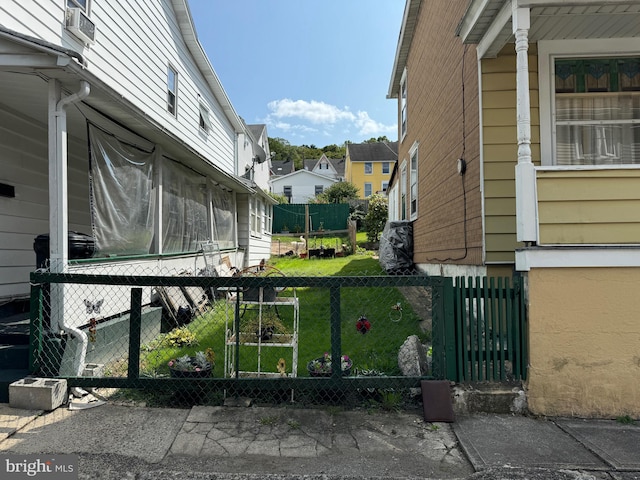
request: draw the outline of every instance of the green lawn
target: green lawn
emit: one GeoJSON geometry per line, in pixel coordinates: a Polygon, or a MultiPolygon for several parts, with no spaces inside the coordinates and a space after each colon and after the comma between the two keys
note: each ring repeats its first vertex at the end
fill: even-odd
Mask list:
{"type": "MultiPolygon", "coordinates": [[[[354,363],[354,373],[364,370],[376,370],[390,375],[398,373],[397,362],[397,350],[409,335],[422,335],[419,328],[419,319],[397,289],[388,287],[357,287],[341,289],[340,297],[341,333],[342,353],[350,356],[354,363]],[[371,322],[371,330],[364,335],[356,329],[356,323],[362,314],[371,322]],[[400,302],[401,311],[393,309],[400,302]]],[[[210,311],[189,323],[185,329],[194,333],[199,345],[168,348],[164,346],[149,346],[143,354],[143,369],[150,373],[168,374],[167,363],[171,358],[212,347],[217,357],[214,376],[223,376],[225,322],[233,320],[233,310],[223,301],[218,301],[210,311]]],[[[295,288],[295,295],[299,298],[300,312],[298,376],[307,376],[306,363],[330,351],[330,304],[328,288],[295,288]]],[[[285,257],[269,262],[288,276],[361,276],[384,275],[378,260],[369,255],[352,255],[346,257],[331,259],[304,259],[285,257]]],[[[276,365],[280,358],[284,358],[290,374],[292,361],[291,349],[271,347],[262,349],[261,362],[263,371],[276,371],[276,365]]],[[[255,370],[257,362],[257,353],[254,347],[241,347],[240,361],[242,370],[255,370]]],[[[282,325],[290,330],[293,322],[292,307],[279,307],[278,313],[282,325]]],[[[250,323],[254,313],[249,311],[244,313],[240,324],[250,323]]],[[[294,296],[294,289],[288,287],[280,296],[294,296]]],[[[267,312],[267,317],[273,317],[272,312],[267,312]]],[[[249,330],[255,331],[255,327],[250,325],[249,330]]]]}

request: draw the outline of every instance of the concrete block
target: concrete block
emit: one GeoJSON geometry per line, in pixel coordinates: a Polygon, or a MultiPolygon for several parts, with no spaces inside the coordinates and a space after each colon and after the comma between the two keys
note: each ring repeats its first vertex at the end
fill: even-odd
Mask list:
{"type": "Polygon", "coordinates": [[[66,401],[67,393],[67,384],[66,380],[41,378],[27,378],[16,381],[9,385],[9,403],[11,407],[16,408],[34,410],[54,410],[66,401]]]}
{"type": "Polygon", "coordinates": [[[81,376],[88,377],[100,377],[104,376],[104,364],[92,363],[86,363],[83,371],[81,376]]]}

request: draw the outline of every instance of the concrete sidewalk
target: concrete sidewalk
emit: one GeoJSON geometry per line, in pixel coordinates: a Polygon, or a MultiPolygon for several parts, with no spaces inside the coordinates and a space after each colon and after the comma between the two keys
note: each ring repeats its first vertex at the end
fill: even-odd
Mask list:
{"type": "Polygon", "coordinates": [[[475,415],[459,418],[452,424],[424,422],[421,411],[397,413],[313,409],[250,407],[194,407],[189,410],[121,406],[108,403],[95,408],[71,411],[61,407],[49,413],[13,409],[0,403],[0,455],[43,453],[79,455],[79,479],[129,480],[179,479],[187,480],[263,478],[281,479],[292,478],[352,479],[371,478],[506,479],[510,478],[589,479],[640,479],[640,426],[600,420],[543,419],[506,415],[475,415]]]}

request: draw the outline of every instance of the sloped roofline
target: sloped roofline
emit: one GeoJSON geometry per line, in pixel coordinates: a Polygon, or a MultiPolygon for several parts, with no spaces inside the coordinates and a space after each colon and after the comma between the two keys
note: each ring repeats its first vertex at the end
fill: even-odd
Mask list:
{"type": "Polygon", "coordinates": [[[334,178],[319,174],[312,171],[311,170],[301,169],[302,170],[297,170],[288,174],[276,177],[271,180],[272,182],[277,180],[278,181],[282,180],[295,175],[303,173],[309,174],[318,177],[335,182],[337,182],[338,181],[334,178]]]}
{"type": "Polygon", "coordinates": [[[388,99],[394,98],[398,98],[401,78],[405,67],[413,37],[415,31],[416,23],[422,0],[406,0],[401,29],[399,35],[398,43],[387,96],[388,99]]]}
{"type": "Polygon", "coordinates": [[[236,133],[245,133],[244,124],[232,105],[230,100],[221,83],[202,46],[198,40],[191,13],[188,5],[187,0],[171,0],[177,17],[179,27],[184,40],[198,67],[205,78],[216,98],[235,129],[236,133]]]}

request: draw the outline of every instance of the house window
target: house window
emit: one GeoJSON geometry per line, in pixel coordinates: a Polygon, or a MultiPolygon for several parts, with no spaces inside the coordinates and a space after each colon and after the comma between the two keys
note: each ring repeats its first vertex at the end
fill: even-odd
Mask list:
{"type": "Polygon", "coordinates": [[[89,0],[67,0],[67,8],[80,8],[84,13],[89,14],[89,0]]]}
{"type": "Polygon", "coordinates": [[[404,138],[407,132],[407,73],[405,68],[402,76],[400,89],[401,91],[400,101],[401,117],[401,138],[404,138]]]}
{"type": "Polygon", "coordinates": [[[364,184],[364,197],[366,198],[371,196],[372,194],[372,184],[368,182],[364,184]]]}
{"type": "Polygon", "coordinates": [[[323,193],[324,188],[323,185],[315,185],[315,194],[316,196],[323,193]]]}
{"type": "Polygon", "coordinates": [[[273,217],[272,210],[272,205],[265,203],[264,204],[264,232],[268,234],[270,234],[272,230],[272,215],[273,217]]]}
{"type": "Polygon", "coordinates": [[[400,204],[400,208],[401,220],[406,220],[406,202],[407,180],[407,175],[406,160],[402,163],[401,172],[401,181],[400,204]]]}
{"type": "Polygon", "coordinates": [[[372,174],[373,172],[373,167],[372,162],[365,162],[364,165],[364,173],[367,174],[372,174]]]}
{"type": "Polygon", "coordinates": [[[252,235],[259,235],[259,221],[260,219],[259,210],[260,205],[255,197],[250,199],[250,231],[252,235]]]}
{"type": "Polygon", "coordinates": [[[556,165],[589,165],[640,164],[640,129],[638,125],[640,121],[640,56],[627,57],[555,58],[553,68],[553,85],[555,89],[554,105],[555,161],[556,165]]]}
{"type": "Polygon", "coordinates": [[[208,134],[211,129],[211,125],[210,112],[207,106],[200,102],[199,105],[199,126],[202,131],[208,134]]]}
{"type": "Polygon", "coordinates": [[[168,67],[167,84],[167,111],[176,117],[177,107],[177,89],[178,75],[175,69],[170,66],[168,67]]]}
{"type": "Polygon", "coordinates": [[[292,186],[284,186],[283,189],[283,193],[286,198],[287,196],[288,202],[288,203],[292,203],[292,186]]]}
{"type": "Polygon", "coordinates": [[[417,189],[418,187],[417,183],[418,179],[417,171],[418,167],[418,153],[417,146],[413,146],[413,150],[410,154],[410,188],[409,192],[410,198],[409,202],[410,208],[410,219],[413,220],[417,217],[417,203],[418,193],[417,189]]]}
{"type": "Polygon", "coordinates": [[[382,192],[386,192],[388,188],[388,181],[383,181],[381,185],[381,190],[382,192]]]}
{"type": "Polygon", "coordinates": [[[389,174],[390,172],[390,163],[388,162],[383,162],[382,165],[382,173],[385,174],[389,174]]]}

